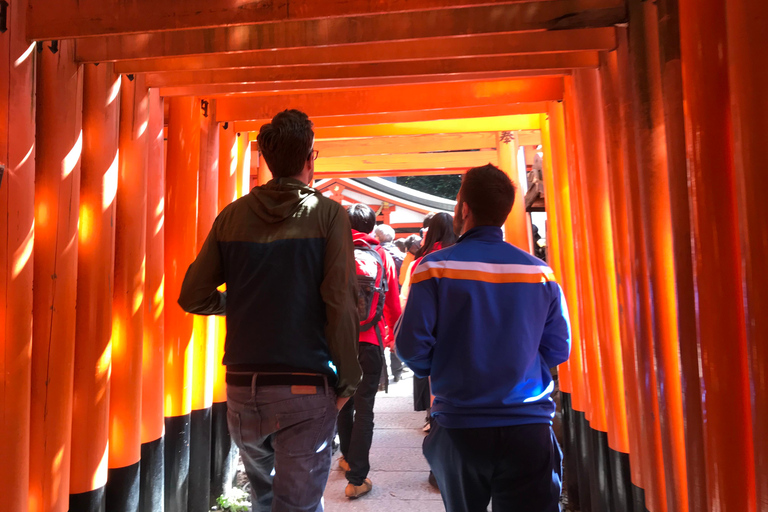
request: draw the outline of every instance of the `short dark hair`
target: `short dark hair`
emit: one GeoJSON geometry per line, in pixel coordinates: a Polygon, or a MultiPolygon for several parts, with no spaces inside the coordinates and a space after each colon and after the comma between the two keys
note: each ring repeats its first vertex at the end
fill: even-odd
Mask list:
{"type": "Polygon", "coordinates": [[[352,229],[353,229],[359,232],[368,234],[372,232],[376,223],[376,216],[373,210],[368,206],[360,203],[351,205],[347,209],[347,211],[352,229]]]}
{"type": "Polygon", "coordinates": [[[258,148],[275,178],[293,177],[301,173],[311,153],[314,139],[313,125],[306,113],[293,109],[283,111],[274,116],[271,122],[261,126],[257,140],[258,148]]]}
{"type": "Polygon", "coordinates": [[[480,226],[485,225],[502,226],[510,213],[515,200],[516,188],[507,175],[492,164],[470,169],[463,178],[459,196],[459,207],[466,202],[473,215],[475,225],[480,226]]]}

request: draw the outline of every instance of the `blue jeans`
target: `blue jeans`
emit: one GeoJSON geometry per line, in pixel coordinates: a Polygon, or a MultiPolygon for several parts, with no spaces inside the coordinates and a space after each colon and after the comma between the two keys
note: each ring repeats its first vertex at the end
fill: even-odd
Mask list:
{"type": "Polygon", "coordinates": [[[239,448],[251,486],[252,508],[253,512],[323,512],[322,498],[330,471],[332,443],[337,415],[335,390],[327,386],[296,386],[282,385],[260,386],[239,386],[227,385],[228,426],[232,437],[239,448]]]}

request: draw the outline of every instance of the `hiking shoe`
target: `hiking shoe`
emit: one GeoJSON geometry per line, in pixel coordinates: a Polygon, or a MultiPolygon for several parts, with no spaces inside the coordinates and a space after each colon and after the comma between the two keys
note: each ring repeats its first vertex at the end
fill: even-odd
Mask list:
{"type": "Polygon", "coordinates": [[[348,462],[347,462],[343,456],[338,459],[338,464],[340,469],[346,472],[351,470],[351,469],[348,462]]]}
{"type": "Polygon", "coordinates": [[[355,499],[360,497],[368,493],[372,490],[372,483],[370,479],[366,478],[362,485],[356,486],[350,483],[346,486],[345,493],[346,497],[351,499],[355,499]]]}

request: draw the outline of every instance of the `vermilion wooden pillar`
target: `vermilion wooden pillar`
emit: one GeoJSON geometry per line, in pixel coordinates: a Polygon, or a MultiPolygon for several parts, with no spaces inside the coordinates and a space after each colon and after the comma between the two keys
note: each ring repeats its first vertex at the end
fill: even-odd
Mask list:
{"type": "Polygon", "coordinates": [[[146,257],[147,173],[148,106],[149,98],[143,75],[136,75],[134,79],[123,77],[121,88],[120,111],[120,137],[119,182],[117,194],[115,272],[113,339],[112,397],[110,403],[110,478],[107,488],[107,509],[119,512],[138,512],[140,487],[142,368],[144,325],[146,257]]]}
{"type": "Polygon", "coordinates": [[[98,511],[104,508],[105,486],[107,482],[111,356],[115,345],[112,336],[112,309],[110,305],[113,289],[115,225],[115,194],[117,190],[117,174],[120,77],[114,73],[113,64],[107,63],[100,66],[84,65],[83,105],[83,141],[80,196],[75,361],[72,428],[72,455],[70,493],[70,511],[98,511]]]}
{"type": "Polygon", "coordinates": [[[497,145],[499,168],[509,176],[515,186],[516,192],[513,207],[504,225],[505,237],[506,241],[527,252],[531,250],[529,243],[528,224],[524,196],[518,175],[517,156],[517,143],[514,133],[510,132],[497,133],[497,145]]]}
{"type": "Polygon", "coordinates": [[[633,96],[635,108],[635,135],[637,147],[644,149],[637,152],[640,204],[649,267],[651,308],[654,342],[653,346],[658,383],[659,417],[663,454],[667,509],[671,512],[688,512],[688,492],[672,492],[673,489],[685,489],[687,484],[681,384],[681,370],[675,282],[675,269],[667,147],[660,72],[658,24],[655,4],[633,0],[630,4],[632,24],[629,28],[629,50],[633,65],[633,96]]]}
{"type": "Polygon", "coordinates": [[[709,509],[723,512],[756,510],[754,454],[747,345],[744,315],[740,246],[736,205],[736,178],[734,163],[728,68],[728,43],[726,35],[726,2],[722,0],[680,0],[680,26],[689,187],[693,233],[694,275],[697,305],[697,319],[701,375],[709,509]]]}
{"type": "Polygon", "coordinates": [[[0,465],[0,496],[4,496],[4,505],[10,510],[27,510],[29,493],[30,431],[30,394],[31,372],[34,240],[35,120],[34,70],[36,53],[25,37],[25,1],[12,1],[8,8],[8,31],[0,36],[0,88],[4,101],[0,98],[0,145],[3,149],[2,162],[5,166],[0,192],[0,281],[0,384],[3,391],[0,406],[4,412],[0,424],[0,459],[14,462],[0,465]]]}
{"type": "Polygon", "coordinates": [[[257,184],[260,186],[265,184],[273,178],[272,174],[261,152],[258,152],[258,175],[257,184]]]}
{"type": "Polygon", "coordinates": [[[36,147],[33,338],[32,351],[32,397],[30,437],[30,511],[66,512],[69,508],[73,373],[76,312],[77,252],[80,174],[80,160],[82,145],[82,72],[74,62],[74,42],[61,41],[55,54],[44,44],[38,62],[36,142],[46,141],[36,147]]]}
{"type": "Polygon", "coordinates": [[[164,372],[163,365],[165,302],[164,291],[164,236],[165,202],[164,118],[163,100],[156,88],[149,91],[147,140],[148,148],[147,183],[146,267],[144,322],[144,343],[142,357],[141,465],[139,511],[152,512],[162,509],[164,469],[163,453],[164,445],[163,383],[164,372]]]}
{"type": "Polygon", "coordinates": [[[631,474],[633,501],[627,508],[641,512],[645,507],[644,501],[636,497],[642,486],[642,465],[645,457],[640,440],[645,435],[640,418],[637,387],[638,379],[635,362],[636,345],[635,326],[635,290],[632,274],[633,249],[631,236],[632,226],[627,207],[626,187],[627,175],[635,170],[634,147],[634,137],[630,148],[629,132],[624,113],[625,99],[620,86],[620,72],[618,62],[618,52],[614,51],[601,56],[602,64],[600,70],[606,126],[606,138],[611,208],[611,217],[613,225],[614,255],[616,262],[617,298],[620,313],[618,317],[622,348],[622,360],[625,383],[629,454],[631,474]]]}
{"type": "MultiPolygon", "coordinates": [[[[215,317],[194,316],[194,369],[192,396],[190,462],[189,512],[207,512],[210,508],[211,442],[211,410],[214,379],[214,358],[216,335],[215,317]]],[[[202,100],[204,115],[200,120],[200,161],[198,179],[197,236],[196,253],[201,249],[216,216],[218,212],[218,190],[219,134],[218,125],[214,123],[217,102],[202,100]]]]}
{"type": "Polygon", "coordinates": [[[768,160],[763,141],[768,129],[768,99],[765,95],[764,84],[768,83],[768,33],[765,29],[768,13],[765,3],[747,0],[733,0],[726,3],[728,27],[728,53],[734,140],[736,188],[739,213],[742,255],[746,296],[745,304],[748,350],[750,360],[755,470],[757,477],[757,511],[768,512],[768,440],[765,435],[768,430],[768,269],[764,266],[768,258],[768,203],[764,194],[768,187],[768,180],[765,173],[768,168],[768,160]]]}
{"type": "Polygon", "coordinates": [[[197,180],[200,145],[200,104],[198,99],[191,97],[169,98],[170,108],[167,153],[165,211],[165,305],[165,417],[165,512],[187,512],[188,497],[189,455],[192,372],[192,356],[193,318],[176,304],[185,272],[195,257],[197,193],[197,180]]]}

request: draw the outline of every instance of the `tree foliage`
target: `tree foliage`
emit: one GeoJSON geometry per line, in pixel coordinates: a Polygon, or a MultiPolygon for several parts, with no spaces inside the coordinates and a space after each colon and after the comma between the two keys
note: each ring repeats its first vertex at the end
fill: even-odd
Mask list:
{"type": "Polygon", "coordinates": [[[461,175],[435,175],[433,176],[417,176],[397,177],[398,184],[412,188],[419,191],[454,201],[461,185],[461,175]]]}

